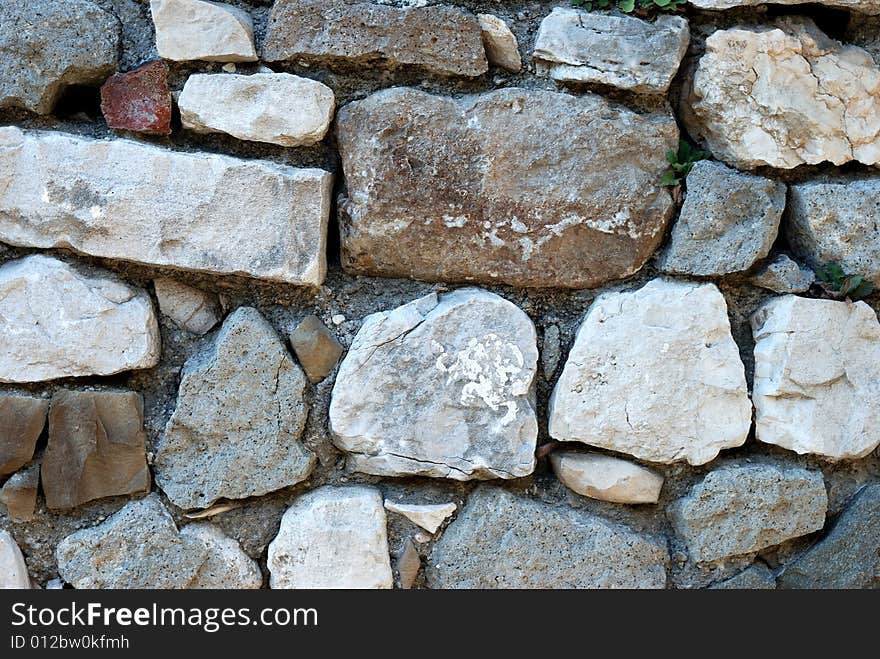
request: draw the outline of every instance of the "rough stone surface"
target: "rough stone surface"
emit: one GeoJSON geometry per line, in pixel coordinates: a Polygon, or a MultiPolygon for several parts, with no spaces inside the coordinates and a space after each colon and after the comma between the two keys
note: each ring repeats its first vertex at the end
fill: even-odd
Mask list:
{"type": "Polygon", "coordinates": [[[537,73],[561,81],[597,83],[640,93],[662,94],[667,91],[687,49],[689,38],[688,22],[682,17],[661,15],[651,22],[630,16],[602,14],[557,6],[541,23],[535,44],[533,55],[537,73]]]}
{"type": "Polygon", "coordinates": [[[787,565],[779,580],[781,588],[792,588],[875,589],[880,588],[880,485],[874,484],[862,488],[835,522],[826,536],[795,560],[787,565]]]}
{"type": "Polygon", "coordinates": [[[674,208],[668,191],[657,184],[666,168],[665,152],[678,147],[678,129],[670,116],[662,114],[639,115],[594,95],[575,96],[553,92],[510,88],[454,99],[396,87],[342,107],[337,116],[337,133],[348,192],[339,202],[343,266],[349,273],[434,280],[495,282],[521,286],[593,287],[638,271],[659,244],[674,208]]]}
{"type": "Polygon", "coordinates": [[[36,443],[45,425],[49,403],[48,399],[3,392],[0,395],[0,475],[11,474],[29,462],[34,454],[36,443]]]}
{"type": "Polygon", "coordinates": [[[669,244],[658,260],[658,267],[664,272],[702,276],[721,275],[747,270],[760,259],[766,257],[775,239],[786,203],[786,186],[782,183],[731,169],[721,163],[705,160],[696,163],[686,179],[687,194],[678,218],[673,227],[669,244]]]}
{"type": "Polygon", "coordinates": [[[180,530],[180,538],[193,538],[203,542],[207,549],[206,559],[187,588],[192,589],[259,589],[262,584],[262,576],[258,564],[243,552],[238,542],[226,536],[219,528],[208,522],[198,522],[186,526],[180,530]]]}
{"type": "Polygon", "coordinates": [[[277,144],[289,147],[315,144],[324,138],[332,119],[335,105],[333,90],[317,81],[286,73],[261,73],[243,75],[225,74],[196,74],[189,77],[178,100],[183,127],[202,133],[219,132],[231,135],[239,139],[277,144]]]}
{"type": "Polygon", "coordinates": [[[127,130],[150,134],[169,135],[171,131],[172,100],[168,85],[168,68],[164,62],[157,61],[146,64],[126,73],[118,73],[108,78],[101,88],[101,111],[109,128],[127,130]]]}
{"type": "Polygon", "coordinates": [[[564,485],[578,494],[601,500],[627,504],[657,503],[664,480],[660,474],[634,463],[610,456],[598,454],[557,451],[549,455],[553,470],[564,485]]]}
{"type": "Polygon", "coordinates": [[[522,63],[517,39],[503,19],[491,14],[481,14],[477,16],[482,34],[482,39],[489,64],[499,67],[514,73],[519,72],[522,67],[522,63]]]}
{"type": "Polygon", "coordinates": [[[245,11],[228,4],[198,0],[150,0],[150,7],[156,34],[156,45],[161,58],[177,61],[198,60],[232,62],[248,62],[258,60],[254,45],[253,25],[250,15],[245,11]]]}
{"type": "Polygon", "coordinates": [[[312,383],[320,382],[332,372],[343,352],[343,347],[336,338],[317,316],[311,315],[301,321],[290,335],[290,342],[295,354],[307,376],[312,383]]]}
{"type": "Polygon", "coordinates": [[[401,589],[411,589],[421,568],[421,558],[412,540],[408,538],[405,542],[404,546],[397,559],[395,568],[398,574],[398,584],[401,589]]]}
{"type": "Polygon", "coordinates": [[[676,533],[685,541],[691,558],[697,562],[711,562],[742,554],[748,554],[821,529],[824,524],[827,505],[827,497],[822,473],[797,467],[788,467],[766,464],[753,464],[720,468],[711,472],[684,497],[672,503],[667,511],[676,533]]]}
{"type": "Polygon", "coordinates": [[[776,580],[769,568],[762,563],[756,563],[746,569],[738,574],[728,579],[711,586],[711,589],[734,590],[755,590],[776,589],[776,580]]]}
{"type": "Polygon", "coordinates": [[[199,335],[203,335],[214,327],[222,316],[222,310],[217,295],[199,290],[171,278],[161,277],[153,281],[160,312],[169,317],[178,326],[188,331],[199,335]]]}
{"type": "Polygon", "coordinates": [[[880,444],[880,339],[880,324],[874,311],[863,302],[853,303],[785,296],[769,301],[752,316],[755,344],[755,369],[753,396],[756,412],[756,437],[761,441],[784,447],[800,454],[812,453],[834,460],[859,458],[867,455],[880,444]]]}
{"type": "Polygon", "coordinates": [[[861,180],[814,181],[792,185],[786,220],[786,234],[792,249],[814,267],[830,263],[838,263],[847,274],[861,275],[880,287],[880,186],[880,176],[861,180]]]}
{"type": "Polygon", "coordinates": [[[190,358],[184,366],[176,407],[165,428],[154,464],[157,483],[174,504],[183,508],[205,508],[220,498],[238,499],[260,495],[300,482],[306,478],[314,465],[315,457],[299,440],[308,412],[303,396],[307,379],[289,354],[272,326],[254,308],[240,307],[227,318],[211,346],[190,358]]]}
{"type": "Polygon", "coordinates": [[[58,390],[53,396],[49,411],[49,442],[42,461],[41,474],[47,507],[55,509],[68,509],[99,498],[149,491],[151,482],[150,472],[146,462],[146,435],[143,418],[143,398],[136,392],[58,390]]]}
{"type": "Polygon", "coordinates": [[[549,407],[549,434],[562,441],[577,441],[629,454],[644,460],[667,463],[684,460],[696,465],[712,461],[721,449],[743,445],[751,426],[751,409],[742,362],[731,334],[725,299],[713,284],[700,284],[656,278],[637,291],[604,293],[594,301],[578,330],[572,350],[551,397],[549,407]]]}
{"type": "Polygon", "coordinates": [[[349,466],[357,471],[381,475],[420,475],[466,480],[473,478],[516,478],[530,474],[534,470],[537,423],[533,402],[533,388],[537,367],[536,329],[526,313],[496,294],[477,289],[461,289],[439,296],[433,293],[390,311],[376,313],[366,317],[337,373],[328,416],[334,443],[349,454],[349,466]]]}
{"type": "Polygon", "coordinates": [[[801,266],[786,254],[779,254],[763,266],[750,278],[750,282],[755,285],[779,293],[801,293],[807,291],[814,282],[816,278],[812,270],[801,266]]]}
{"type": "Polygon", "coordinates": [[[179,589],[188,587],[208,557],[208,549],[202,540],[179,533],[170,514],[156,493],[129,503],[98,526],[78,531],[62,540],[55,551],[60,574],[64,580],[79,589],[111,588],[116,589],[179,589]]]}
{"type": "Polygon", "coordinates": [[[665,544],[594,515],[564,507],[556,507],[490,487],[481,487],[472,494],[462,512],[434,546],[427,567],[428,584],[435,588],[665,588],[668,556],[665,544]]]}
{"type": "Polygon", "coordinates": [[[854,160],[867,164],[880,163],[880,69],[867,52],[855,46],[845,46],[827,37],[808,18],[791,17],[777,20],[776,25],[719,30],[707,38],[705,54],[699,59],[690,92],[683,95],[684,104],[682,117],[691,134],[704,140],[715,156],[741,169],[749,169],[765,165],[786,169],[829,161],[838,165],[854,160]]]}
{"type": "Polygon", "coordinates": [[[119,38],[119,24],[116,18],[92,2],[84,0],[33,0],[21,1],[9,0],[0,3],[0,107],[21,107],[39,114],[49,114],[65,88],[71,85],[97,85],[116,69],[119,38]]]}
{"type": "MultiPolygon", "coordinates": [[[[880,14],[880,2],[876,0],[772,0],[772,4],[788,5],[814,4],[848,10],[870,15],[880,14]]],[[[702,9],[715,10],[724,10],[732,8],[765,4],[767,0],[689,0],[689,4],[702,9]]]]}
{"type": "Polygon", "coordinates": [[[32,255],[21,259],[7,262],[0,266],[0,382],[34,382],[63,377],[112,374],[127,370],[149,368],[159,362],[160,340],[155,312],[146,292],[125,283],[109,273],[95,270],[86,271],[54,258],[42,255],[32,255]]]}
{"type": "Polygon", "coordinates": [[[261,56],[267,62],[294,61],[305,58],[330,62],[349,62],[363,64],[415,65],[429,71],[445,75],[478,76],[486,72],[488,68],[478,20],[474,15],[457,8],[443,5],[426,7],[398,8],[347,0],[275,0],[261,56]]]}
{"type": "Polygon", "coordinates": [[[0,500],[6,507],[10,519],[23,522],[33,520],[38,490],[40,470],[39,465],[35,464],[12,475],[5,483],[0,491],[0,500]]]}
{"type": "Polygon", "coordinates": [[[319,169],[299,169],[267,161],[239,159],[217,154],[177,152],[125,139],[95,140],[58,133],[34,132],[8,127],[0,129],[0,173],[9,177],[0,191],[0,239],[10,244],[41,248],[64,247],[91,255],[183,269],[249,276],[297,284],[320,284],[326,272],[326,230],[330,200],[331,174],[319,169]]]}
{"type": "Polygon", "coordinates": [[[387,538],[385,513],[380,492],[369,486],[328,487],[314,490],[300,497],[283,515],[278,534],[269,546],[268,565],[271,575],[271,587],[278,589],[299,589],[332,588],[359,589],[392,588],[393,580],[387,538]]]}
{"type": "Polygon", "coordinates": [[[0,590],[9,589],[30,589],[31,585],[25,560],[16,542],[9,532],[4,529],[0,529],[0,590]]]}
{"type": "Polygon", "coordinates": [[[418,526],[432,533],[436,533],[445,520],[454,513],[457,507],[453,502],[438,504],[408,504],[386,500],[384,505],[386,510],[402,515],[418,526]]]}

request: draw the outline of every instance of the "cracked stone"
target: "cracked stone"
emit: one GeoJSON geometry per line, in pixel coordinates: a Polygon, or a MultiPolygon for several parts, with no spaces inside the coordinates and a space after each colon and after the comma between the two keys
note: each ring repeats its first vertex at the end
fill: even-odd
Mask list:
{"type": "Polygon", "coordinates": [[[768,26],[719,30],[707,38],[705,54],[699,60],[689,89],[682,94],[681,117],[691,134],[702,139],[716,157],[740,169],[768,166],[786,169],[829,161],[838,166],[853,160],[866,164],[880,163],[880,69],[866,50],[829,39],[808,18],[785,17],[768,26]]]}
{"type": "Polygon", "coordinates": [[[880,445],[880,410],[876,403],[880,398],[880,324],[876,314],[867,304],[805,298],[789,295],[773,299],[760,308],[751,319],[755,344],[755,368],[753,399],[756,411],[756,436],[758,440],[804,454],[816,454],[831,460],[854,459],[866,456],[880,445]]]}
{"type": "Polygon", "coordinates": [[[533,389],[537,367],[536,329],[527,314],[496,294],[472,288],[458,290],[439,296],[433,293],[392,310],[376,313],[366,317],[337,373],[329,410],[330,427],[335,445],[348,453],[348,466],[356,471],[386,476],[417,475],[466,480],[474,478],[516,478],[530,474],[534,470],[537,429],[533,389]]]}
{"type": "Polygon", "coordinates": [[[306,377],[290,356],[274,329],[256,309],[241,306],[227,317],[212,343],[206,350],[191,357],[184,365],[176,407],[165,428],[154,463],[157,483],[173,503],[182,508],[206,508],[221,498],[238,499],[260,495],[301,482],[310,474],[316,457],[299,441],[309,412],[304,397],[306,377]]]}
{"type": "Polygon", "coordinates": [[[198,522],[186,526],[180,530],[180,538],[194,538],[204,543],[207,549],[206,559],[197,572],[192,582],[187,586],[191,589],[260,589],[263,580],[259,565],[242,550],[238,542],[228,537],[216,526],[207,522],[198,522]]]}
{"type": "Polygon", "coordinates": [[[222,317],[222,312],[218,296],[192,287],[167,277],[161,277],[153,281],[157,299],[161,313],[169,317],[178,327],[199,335],[203,335],[212,329],[222,317]]]}
{"type": "Polygon", "coordinates": [[[156,61],[145,64],[129,72],[113,74],[101,87],[101,110],[108,127],[119,130],[128,130],[150,134],[165,135],[171,134],[172,100],[168,85],[168,68],[164,62],[156,61]]]}
{"type": "Polygon", "coordinates": [[[657,503],[664,480],[663,476],[638,464],[610,456],[596,453],[578,453],[566,451],[555,451],[549,457],[554,472],[564,485],[578,494],[600,500],[628,504],[657,503]]]}
{"type": "Polygon", "coordinates": [[[302,320],[290,335],[290,343],[299,362],[311,382],[316,383],[327,377],[333,370],[343,352],[343,347],[336,338],[317,316],[311,315],[302,320]]]}
{"type": "Polygon", "coordinates": [[[0,529],[0,590],[13,589],[30,589],[31,585],[26,563],[22,554],[15,540],[9,532],[4,529],[0,529]]]}
{"type": "Polygon", "coordinates": [[[247,12],[228,4],[201,0],[150,0],[150,7],[156,35],[156,47],[161,58],[177,61],[198,60],[228,62],[249,62],[258,60],[254,45],[253,25],[251,17],[247,12]]]}
{"type": "Polygon", "coordinates": [[[549,434],[560,441],[578,441],[655,462],[668,463],[686,460],[694,466],[713,460],[723,448],[742,446],[751,428],[751,409],[742,361],[732,335],[724,297],[714,284],[687,282],[658,278],[635,291],[604,293],[594,300],[577,332],[575,342],[549,402],[549,434]]]}
{"type": "Polygon", "coordinates": [[[456,504],[452,502],[437,504],[408,504],[386,500],[384,504],[386,510],[403,516],[418,526],[432,533],[436,533],[445,520],[453,514],[457,508],[456,504]]]}
{"type": "Polygon", "coordinates": [[[5,483],[0,491],[0,502],[6,505],[8,513],[10,519],[25,522],[33,519],[35,510],[38,490],[40,469],[37,463],[12,475],[5,483]]]}
{"type": "Polygon", "coordinates": [[[777,589],[776,580],[770,569],[762,563],[757,563],[750,566],[738,574],[728,579],[710,586],[711,589],[738,590],[750,590],[777,589]]]}
{"type": "Polygon", "coordinates": [[[684,497],[672,503],[666,511],[677,534],[685,541],[691,558],[696,562],[712,562],[736,555],[749,554],[820,529],[824,526],[827,506],[827,498],[822,472],[767,464],[722,467],[711,472],[684,497]]]}
{"type": "Polygon", "coordinates": [[[428,583],[431,588],[666,588],[668,553],[665,543],[584,511],[545,503],[509,493],[498,488],[483,486],[474,491],[461,513],[434,546],[426,570],[428,583]]]}
{"type": "Polygon", "coordinates": [[[48,399],[19,394],[0,392],[0,476],[13,473],[32,460],[37,441],[45,425],[49,403],[48,399]]]}
{"type": "Polygon", "coordinates": [[[394,585],[388,545],[385,513],[380,492],[371,486],[324,486],[303,495],[295,501],[282,518],[278,534],[269,546],[267,563],[271,575],[270,584],[273,589],[389,589],[394,585]]]}
{"type": "Polygon", "coordinates": [[[483,44],[489,64],[502,68],[513,73],[519,72],[522,66],[517,39],[503,19],[491,14],[477,14],[481,31],[483,44]]]}
{"type": "Polygon", "coordinates": [[[782,294],[806,292],[815,281],[815,275],[812,270],[802,266],[785,254],[779,254],[757,271],[750,279],[751,284],[782,294]]]}

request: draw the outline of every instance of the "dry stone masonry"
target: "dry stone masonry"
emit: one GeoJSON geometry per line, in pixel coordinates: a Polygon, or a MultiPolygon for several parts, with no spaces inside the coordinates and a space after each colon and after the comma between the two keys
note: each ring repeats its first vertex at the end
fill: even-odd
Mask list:
{"type": "Polygon", "coordinates": [[[703,0],[625,11],[565,0],[48,0],[0,1],[0,588],[343,589],[579,588],[696,589],[880,588],[880,100],[880,0],[703,0]]]}

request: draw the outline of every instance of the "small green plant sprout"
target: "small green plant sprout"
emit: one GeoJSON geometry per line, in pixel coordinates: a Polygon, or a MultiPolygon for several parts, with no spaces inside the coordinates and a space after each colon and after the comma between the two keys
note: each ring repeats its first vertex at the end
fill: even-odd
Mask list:
{"type": "Polygon", "coordinates": [[[860,275],[848,275],[838,263],[827,263],[816,269],[817,280],[826,297],[841,300],[845,299],[856,300],[863,298],[872,293],[874,289],[872,284],[860,275]]]}
{"type": "Polygon", "coordinates": [[[572,0],[572,6],[581,7],[589,11],[596,9],[609,9],[616,8],[624,13],[631,13],[642,16],[654,14],[658,12],[673,12],[678,11],[686,4],[687,0],[572,0]]]}
{"type": "Polygon", "coordinates": [[[681,184],[687,176],[696,162],[707,158],[709,154],[691,145],[684,140],[680,140],[677,152],[670,150],[666,152],[666,158],[670,168],[665,172],[660,181],[660,185],[665,186],[676,186],[681,184]]]}

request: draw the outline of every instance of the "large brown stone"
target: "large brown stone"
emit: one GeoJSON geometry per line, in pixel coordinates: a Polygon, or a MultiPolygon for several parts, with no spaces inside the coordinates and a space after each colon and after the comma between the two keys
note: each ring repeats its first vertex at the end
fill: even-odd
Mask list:
{"type": "Polygon", "coordinates": [[[146,463],[145,451],[146,435],[143,426],[143,399],[135,392],[82,391],[62,390],[54,394],[49,411],[49,442],[43,460],[41,472],[47,507],[55,509],[71,508],[86,502],[104,497],[150,491],[150,473],[146,463]]]}
{"type": "Polygon", "coordinates": [[[0,398],[0,475],[13,473],[32,459],[37,441],[45,424],[49,400],[30,396],[1,393],[0,398]]]}
{"type": "Polygon", "coordinates": [[[385,90],[343,107],[337,118],[339,144],[348,189],[339,204],[343,267],[350,273],[440,281],[502,283],[518,286],[588,288],[630,275],[642,267],[658,245],[674,209],[669,192],[658,183],[667,165],[664,154],[678,145],[678,128],[669,114],[638,114],[593,94],[578,95],[511,88],[456,99],[437,96],[406,87],[385,90]]]}
{"type": "Polygon", "coordinates": [[[461,9],[442,5],[416,8],[398,8],[379,5],[371,2],[352,2],[348,0],[276,0],[270,17],[262,54],[263,60],[271,62],[304,59],[365,63],[381,62],[392,65],[415,65],[430,71],[447,75],[478,76],[486,72],[488,67],[477,17],[461,9]]]}

